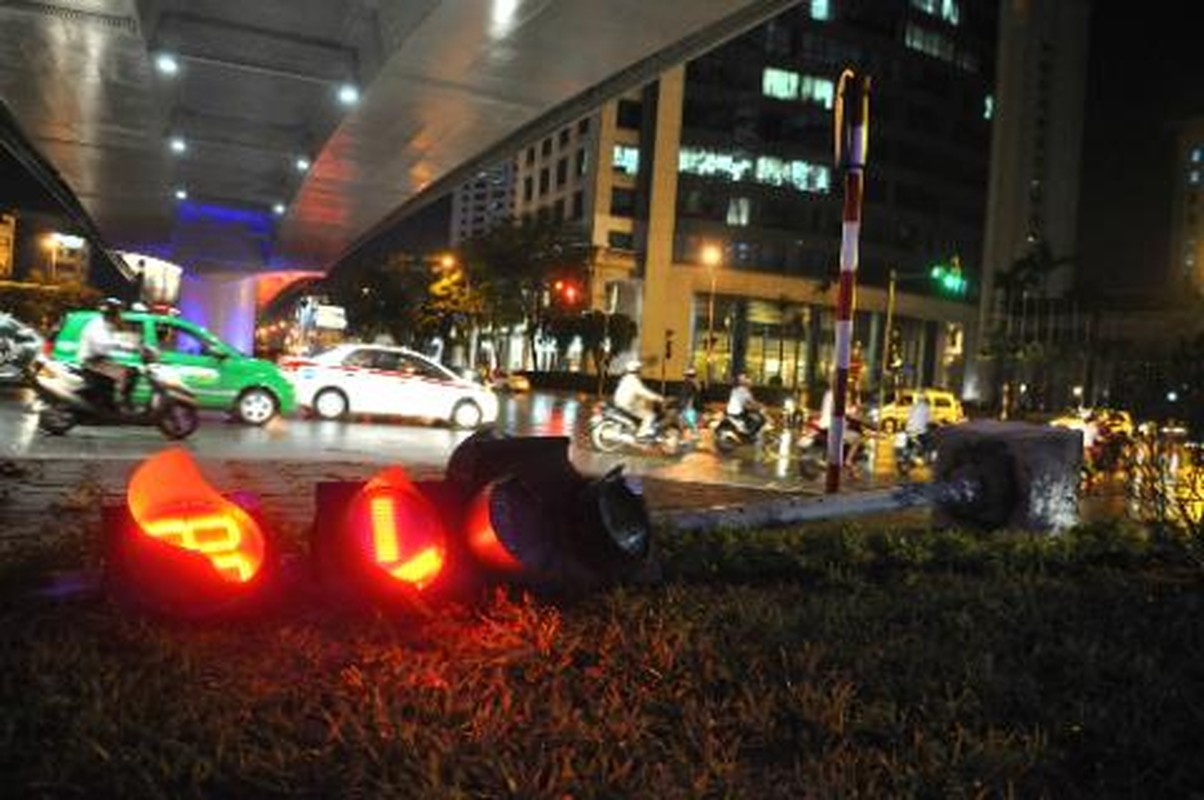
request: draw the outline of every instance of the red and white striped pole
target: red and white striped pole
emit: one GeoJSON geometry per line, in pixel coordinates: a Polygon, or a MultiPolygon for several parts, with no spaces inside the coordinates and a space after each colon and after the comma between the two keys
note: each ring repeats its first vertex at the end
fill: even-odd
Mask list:
{"type": "Polygon", "coordinates": [[[828,437],[826,493],[839,492],[844,449],[845,419],[856,286],[856,274],[859,258],[859,239],[864,187],[864,171],[868,148],[870,78],[858,75],[846,68],[839,77],[834,116],[835,166],[844,172],[844,199],[839,287],[836,306],[835,347],[836,362],[832,385],[833,405],[828,437]]]}

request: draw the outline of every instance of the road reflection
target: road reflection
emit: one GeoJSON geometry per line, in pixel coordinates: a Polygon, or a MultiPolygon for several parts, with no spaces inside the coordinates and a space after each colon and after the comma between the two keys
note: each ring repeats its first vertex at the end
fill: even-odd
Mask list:
{"type": "MultiPolygon", "coordinates": [[[[200,430],[183,444],[201,458],[391,463],[438,468],[444,466],[453,450],[470,434],[440,425],[422,425],[411,422],[354,420],[334,422],[295,417],[275,420],[260,429],[231,422],[222,414],[205,414],[200,430]]],[[[622,464],[629,473],[677,480],[795,491],[820,489],[821,480],[803,478],[796,458],[763,458],[751,446],[725,458],[710,450],[708,433],[677,457],[640,453],[600,454],[589,447],[587,427],[596,399],[584,394],[533,392],[501,396],[497,430],[510,435],[564,436],[569,439],[570,459],[582,471],[596,475],[622,464]]],[[[80,427],[59,438],[38,432],[31,398],[23,393],[0,394],[0,439],[5,457],[127,459],[144,457],[170,444],[155,429],[144,427],[80,427]]],[[[875,469],[845,480],[850,487],[889,480],[892,467],[889,447],[870,456],[875,469]]]]}

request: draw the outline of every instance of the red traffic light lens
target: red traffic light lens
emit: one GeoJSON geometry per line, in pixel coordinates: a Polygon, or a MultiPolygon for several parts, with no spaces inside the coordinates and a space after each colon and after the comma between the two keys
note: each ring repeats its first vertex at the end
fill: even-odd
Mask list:
{"type": "Polygon", "coordinates": [[[259,573],[265,558],[265,538],[258,524],[245,510],[224,497],[206,482],[189,453],[179,448],[173,448],[155,455],[141,464],[132,476],[127,489],[127,502],[131,516],[142,534],[156,542],[203,556],[222,580],[234,584],[250,583],[259,573]]]}
{"type": "Polygon", "coordinates": [[[446,553],[446,535],[443,524],[435,508],[418,490],[401,467],[390,467],[376,476],[360,490],[350,504],[347,523],[348,531],[366,560],[382,573],[390,578],[420,590],[432,584],[442,572],[446,553]]]}

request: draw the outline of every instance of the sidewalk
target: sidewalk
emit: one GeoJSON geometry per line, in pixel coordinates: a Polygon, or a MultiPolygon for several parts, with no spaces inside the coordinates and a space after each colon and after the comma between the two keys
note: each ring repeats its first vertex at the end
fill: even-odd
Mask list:
{"type": "MultiPolygon", "coordinates": [[[[122,500],[129,476],[140,459],[98,461],[28,459],[0,461],[0,553],[6,548],[50,539],[67,531],[99,531],[101,505],[122,500]]],[[[316,482],[334,480],[365,480],[373,475],[373,465],[347,462],[203,460],[199,463],[205,476],[220,491],[246,490],[260,496],[266,521],[284,535],[303,537],[314,513],[313,495],[316,482]]],[[[640,478],[649,509],[654,513],[683,508],[697,509],[766,501],[787,496],[786,492],[709,483],[688,482],[652,477],[640,478]]],[[[416,481],[442,478],[442,470],[414,469],[409,472],[416,481]]]]}

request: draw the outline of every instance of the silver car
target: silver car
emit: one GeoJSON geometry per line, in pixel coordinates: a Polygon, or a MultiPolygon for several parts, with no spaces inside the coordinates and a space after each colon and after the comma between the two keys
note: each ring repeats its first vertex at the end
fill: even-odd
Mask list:
{"type": "Polygon", "coordinates": [[[6,312],[0,311],[0,385],[13,385],[23,383],[28,366],[41,349],[43,344],[43,338],[37,331],[6,312]]]}

